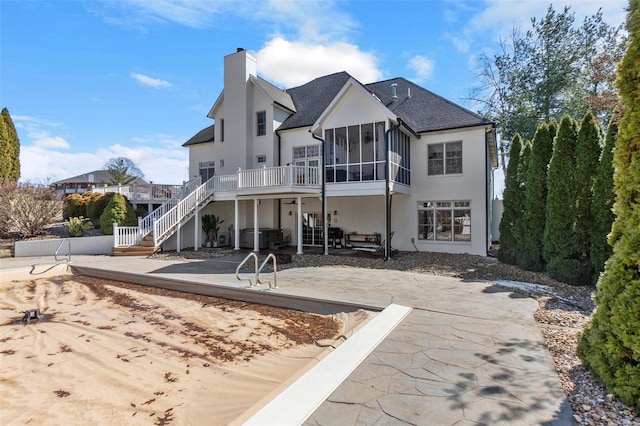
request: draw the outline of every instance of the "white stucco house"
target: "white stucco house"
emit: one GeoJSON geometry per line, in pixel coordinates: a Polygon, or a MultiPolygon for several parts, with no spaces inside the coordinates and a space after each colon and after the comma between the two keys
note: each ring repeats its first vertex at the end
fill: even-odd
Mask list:
{"type": "Polygon", "coordinates": [[[283,90],[257,76],[255,56],[243,49],[224,57],[224,87],[207,115],[214,123],[199,132],[183,145],[189,150],[189,174],[203,184],[171,208],[183,211],[154,218],[156,223],[138,231],[139,236],[153,228],[154,242],[170,249],[201,246],[205,238],[200,226],[203,214],[215,214],[225,221],[218,240],[237,249],[247,247],[257,251],[279,246],[275,230],[282,234],[283,244],[290,244],[301,254],[309,247],[322,247],[325,254],[336,246],[381,246],[385,256],[391,256],[392,248],[404,251],[428,251],[486,255],[491,240],[493,187],[492,172],[497,165],[497,149],[494,123],[403,78],[363,84],[345,72],[319,77],[301,86],[283,90]]]}

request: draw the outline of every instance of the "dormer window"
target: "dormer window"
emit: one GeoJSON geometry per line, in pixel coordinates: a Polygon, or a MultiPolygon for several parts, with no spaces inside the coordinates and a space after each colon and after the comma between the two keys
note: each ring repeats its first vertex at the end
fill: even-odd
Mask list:
{"type": "Polygon", "coordinates": [[[257,136],[261,136],[266,135],[266,111],[259,111],[261,112],[257,112],[257,117],[256,121],[257,125],[257,136]]]}

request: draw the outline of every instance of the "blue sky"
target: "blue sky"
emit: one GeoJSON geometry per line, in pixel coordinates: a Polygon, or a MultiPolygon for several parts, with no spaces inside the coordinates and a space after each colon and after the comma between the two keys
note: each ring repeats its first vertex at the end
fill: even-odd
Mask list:
{"type": "MultiPolygon", "coordinates": [[[[205,116],[222,89],[223,57],[242,47],[257,54],[259,75],[280,87],[294,87],[322,75],[345,70],[364,83],[401,76],[466,107],[474,108],[464,100],[477,81],[474,71],[480,52],[497,52],[498,38],[508,36],[515,24],[526,30],[531,16],[543,17],[550,2],[534,0],[352,1],[248,1],[162,0],[26,1],[2,0],[0,4],[0,107],[8,107],[21,139],[22,179],[40,183],[49,182],[102,168],[107,159],[123,156],[134,160],[149,180],[159,183],[178,183],[188,179],[188,151],[180,145],[212,121],[205,116]]],[[[556,10],[570,4],[578,22],[602,7],[606,23],[617,25],[624,22],[627,0],[572,0],[553,3],[556,10]]]]}

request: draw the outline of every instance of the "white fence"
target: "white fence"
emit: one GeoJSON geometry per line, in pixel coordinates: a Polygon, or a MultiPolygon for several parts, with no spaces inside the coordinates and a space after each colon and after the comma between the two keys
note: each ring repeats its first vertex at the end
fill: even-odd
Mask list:
{"type": "MultiPolygon", "coordinates": [[[[111,254],[114,240],[113,236],[97,236],[95,237],[85,237],[69,238],[71,250],[71,255],[88,255],[111,254]]],[[[14,244],[14,257],[47,256],[53,256],[56,250],[64,239],[57,238],[51,239],[27,241],[19,241],[14,244]]],[[[64,257],[67,253],[66,242],[60,250],[59,255],[64,257]]]]}

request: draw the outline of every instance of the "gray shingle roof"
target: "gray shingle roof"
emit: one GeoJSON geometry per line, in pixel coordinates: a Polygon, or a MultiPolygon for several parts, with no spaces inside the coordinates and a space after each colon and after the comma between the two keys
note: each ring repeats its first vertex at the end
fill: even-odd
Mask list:
{"type": "MultiPolygon", "coordinates": [[[[51,183],[50,186],[70,183],[94,183],[97,185],[102,185],[107,184],[112,180],[107,170],[96,170],[90,172],[79,175],[54,182],[51,183]]],[[[149,183],[140,178],[136,178],[135,183],[140,184],[147,184],[149,183]]]]}
{"type": "Polygon", "coordinates": [[[282,130],[308,126],[313,124],[327,107],[337,94],[351,77],[348,73],[344,72],[337,73],[317,78],[301,86],[293,88],[287,90],[295,105],[297,112],[285,120],[281,125],[278,130],[282,130]]]}
{"type": "Polygon", "coordinates": [[[210,142],[214,142],[214,133],[215,125],[211,125],[201,130],[181,146],[188,146],[193,145],[210,142]]]}
{"type": "Polygon", "coordinates": [[[296,112],[296,108],[294,103],[290,95],[286,92],[282,90],[265,80],[260,77],[252,77],[252,80],[267,93],[268,96],[276,103],[288,109],[293,112],[296,112]]]}
{"type": "Polygon", "coordinates": [[[439,130],[461,128],[482,125],[491,124],[491,121],[403,78],[395,78],[389,80],[368,84],[364,86],[376,95],[382,102],[386,106],[418,133],[439,130]],[[391,87],[393,83],[397,84],[397,99],[393,101],[391,87]],[[411,97],[407,97],[410,88],[411,97]]]}
{"type": "MultiPolygon", "coordinates": [[[[410,128],[419,133],[439,130],[460,128],[490,124],[491,121],[419,86],[403,78],[396,78],[389,80],[363,85],[369,91],[377,96],[383,104],[404,121],[410,128]],[[397,99],[392,101],[391,84],[397,84],[397,99]],[[411,88],[411,97],[406,96],[411,88]]],[[[313,125],[351,76],[345,72],[340,72],[315,79],[307,84],[287,90],[296,106],[297,112],[284,121],[278,130],[282,130],[313,125]]]]}

